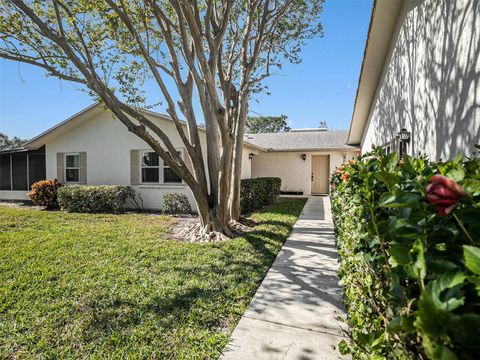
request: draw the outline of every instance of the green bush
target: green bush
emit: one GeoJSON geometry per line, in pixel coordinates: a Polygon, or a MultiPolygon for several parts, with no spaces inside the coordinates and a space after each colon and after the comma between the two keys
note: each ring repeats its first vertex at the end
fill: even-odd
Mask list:
{"type": "Polygon", "coordinates": [[[445,163],[432,163],[424,159],[417,159],[406,156],[401,160],[396,152],[386,156],[378,150],[338,169],[331,179],[333,212],[340,258],[340,275],[343,286],[351,341],[339,343],[342,353],[352,353],[356,359],[476,359],[480,351],[480,158],[464,160],[460,157],[445,163]]]}
{"type": "Polygon", "coordinates": [[[168,193],[163,196],[163,204],[162,209],[164,213],[171,214],[188,214],[192,213],[191,205],[186,195],[182,193],[172,192],[174,193],[168,193]]]}
{"type": "Polygon", "coordinates": [[[258,177],[260,178],[242,179],[241,182],[241,208],[243,213],[247,213],[273,203],[280,193],[281,183],[281,179],[274,177],[258,177]]]}
{"type": "Polygon", "coordinates": [[[31,187],[31,191],[27,194],[34,204],[38,206],[44,206],[48,209],[54,209],[58,208],[57,194],[58,190],[62,185],[55,179],[50,179],[46,180],[42,180],[34,183],[31,187]]]}
{"type": "Polygon", "coordinates": [[[68,185],[60,188],[58,192],[58,203],[62,209],[70,212],[89,213],[124,213],[127,199],[134,197],[134,190],[128,186],[118,185],[102,185],[98,186],[82,185],[68,185]]]}

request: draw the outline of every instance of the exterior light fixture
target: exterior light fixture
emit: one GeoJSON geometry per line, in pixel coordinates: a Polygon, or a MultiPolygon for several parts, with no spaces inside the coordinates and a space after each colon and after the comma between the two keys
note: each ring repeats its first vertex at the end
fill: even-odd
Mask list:
{"type": "Polygon", "coordinates": [[[408,145],[410,142],[411,137],[411,133],[404,128],[403,128],[397,133],[397,137],[399,141],[399,153],[401,157],[407,153],[408,145]]]}
{"type": "Polygon", "coordinates": [[[301,157],[303,161],[305,161],[307,156],[305,155],[307,154],[302,154],[301,157]]]}
{"type": "Polygon", "coordinates": [[[249,153],[249,160],[252,160],[255,155],[254,153],[249,153]]]}
{"type": "Polygon", "coordinates": [[[409,131],[408,131],[404,128],[402,128],[398,134],[400,140],[408,143],[409,141],[410,143],[410,137],[411,135],[409,131]]]}

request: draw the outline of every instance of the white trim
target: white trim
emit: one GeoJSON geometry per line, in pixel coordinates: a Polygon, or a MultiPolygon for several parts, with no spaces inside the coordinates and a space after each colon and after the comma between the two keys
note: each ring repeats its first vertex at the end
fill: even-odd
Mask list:
{"type": "Polygon", "coordinates": [[[9,156],[10,160],[10,190],[13,191],[13,166],[12,155],[9,156]]]}
{"type": "Polygon", "coordinates": [[[173,183],[157,184],[153,183],[151,184],[147,184],[133,185],[134,186],[138,186],[136,187],[141,188],[145,189],[147,188],[162,189],[183,189],[187,187],[187,185],[182,183],[173,183]]]}
{"type": "Polygon", "coordinates": [[[68,152],[70,153],[65,153],[63,154],[64,166],[63,172],[64,178],[64,182],[67,184],[80,184],[80,170],[81,166],[80,161],[80,152],[68,152]],[[67,181],[67,169],[77,169],[78,171],[78,181],[67,181]],[[77,167],[67,167],[67,162],[66,157],[69,156],[78,156],[79,166],[77,167]]]}
{"type": "MultiPolygon", "coordinates": [[[[180,177],[181,182],[170,182],[166,183],[164,180],[164,170],[165,168],[169,168],[170,170],[170,167],[165,165],[165,164],[162,160],[163,165],[162,170],[162,184],[169,185],[179,185],[184,184],[184,182],[182,178],[180,177]]],[[[180,155],[181,158],[184,159],[184,153],[183,149],[178,149],[177,151],[180,155]]]]}
{"type": "Polygon", "coordinates": [[[29,153],[27,153],[27,166],[26,164],[27,170],[27,191],[30,191],[31,184],[30,183],[30,179],[29,164],[30,160],[29,159],[29,153]]]}
{"type": "MultiPolygon", "coordinates": [[[[139,185],[137,186],[144,187],[153,187],[157,188],[162,187],[174,188],[176,187],[181,188],[185,188],[185,183],[182,178],[180,182],[172,182],[164,183],[164,168],[170,168],[169,166],[165,165],[164,161],[157,154],[159,161],[159,166],[143,166],[143,161],[142,161],[144,154],[149,153],[155,153],[155,151],[151,149],[142,149],[138,150],[139,156],[139,164],[138,168],[139,176],[139,185]],[[142,173],[142,168],[158,168],[159,172],[159,182],[143,182],[142,173]]],[[[180,154],[183,160],[184,152],[182,148],[177,150],[180,154]]]]}
{"type": "Polygon", "coordinates": [[[146,149],[148,150],[139,150],[139,170],[138,168],[139,174],[139,184],[142,185],[158,185],[162,184],[162,175],[160,171],[161,166],[160,161],[161,163],[161,158],[158,159],[159,162],[157,166],[143,166],[143,158],[144,154],[149,153],[154,153],[156,152],[150,149],[146,149]],[[145,182],[143,181],[142,172],[143,168],[149,168],[158,169],[159,173],[158,179],[159,178],[158,184],[157,182],[145,182]]]}

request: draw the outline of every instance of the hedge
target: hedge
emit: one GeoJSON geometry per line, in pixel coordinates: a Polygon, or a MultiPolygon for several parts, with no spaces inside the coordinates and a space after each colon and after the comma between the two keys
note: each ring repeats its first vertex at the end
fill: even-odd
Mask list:
{"type": "Polygon", "coordinates": [[[331,178],[332,207],[340,258],[340,277],[343,284],[350,336],[350,342],[342,341],[339,346],[342,353],[352,353],[356,359],[412,359],[416,358],[443,359],[475,359],[480,352],[480,158],[464,159],[460,157],[446,163],[432,163],[425,159],[418,159],[405,156],[401,160],[396,152],[386,156],[377,150],[356,161],[340,167],[331,178]]]}
{"type": "Polygon", "coordinates": [[[118,185],[102,185],[98,186],[82,185],[67,185],[58,189],[58,202],[61,209],[71,212],[88,213],[124,213],[127,199],[134,196],[134,190],[128,186],[118,185]]]}
{"type": "Polygon", "coordinates": [[[176,192],[166,193],[163,197],[163,201],[162,211],[167,214],[188,214],[192,213],[192,209],[189,200],[185,194],[176,192]]]}
{"type": "Polygon", "coordinates": [[[273,203],[280,193],[281,183],[281,179],[276,177],[260,177],[258,178],[242,179],[241,182],[240,198],[241,204],[241,209],[243,213],[247,213],[273,203]]]}

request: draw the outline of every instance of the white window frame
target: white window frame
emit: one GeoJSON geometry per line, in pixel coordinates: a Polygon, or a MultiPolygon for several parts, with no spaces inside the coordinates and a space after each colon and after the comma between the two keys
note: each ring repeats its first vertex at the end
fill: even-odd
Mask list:
{"type": "Polygon", "coordinates": [[[69,153],[65,153],[64,156],[64,177],[65,183],[72,184],[79,184],[80,182],[80,153],[78,152],[73,152],[69,153]],[[69,170],[70,169],[77,169],[78,171],[78,181],[67,181],[67,170],[69,170]],[[78,156],[79,160],[79,166],[77,167],[68,167],[67,164],[67,156],[78,156]]]}
{"type": "Polygon", "coordinates": [[[140,184],[147,185],[157,184],[161,184],[163,179],[163,175],[161,171],[160,170],[162,167],[162,160],[159,156],[159,162],[158,166],[144,166],[143,163],[143,156],[148,153],[155,153],[155,151],[151,150],[140,150],[139,153],[140,158],[139,161],[139,176],[140,184]],[[159,181],[157,182],[144,182],[143,179],[142,174],[142,170],[145,168],[154,168],[158,169],[159,173],[159,181]]]}
{"type": "MultiPolygon", "coordinates": [[[[163,167],[162,165],[162,175],[161,180],[162,178],[162,184],[169,185],[177,185],[182,184],[184,183],[183,178],[182,180],[180,176],[180,182],[170,182],[166,183],[164,179],[164,169],[166,168],[170,169],[170,166],[166,165],[162,160],[163,167]]],[[[178,149],[177,152],[183,160],[183,151],[182,149],[178,149]]]]}
{"type": "MultiPolygon", "coordinates": [[[[148,149],[143,150],[139,150],[139,181],[140,185],[150,186],[154,185],[177,186],[186,184],[181,178],[181,182],[175,183],[171,182],[165,183],[164,180],[164,168],[171,168],[165,164],[163,160],[159,157],[159,166],[143,166],[142,160],[145,153],[155,153],[155,151],[148,149]],[[144,182],[142,178],[142,168],[159,168],[159,182],[144,182]]],[[[183,153],[184,155],[183,149],[177,149],[177,150],[183,160],[183,153]]]]}

